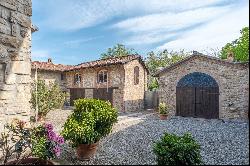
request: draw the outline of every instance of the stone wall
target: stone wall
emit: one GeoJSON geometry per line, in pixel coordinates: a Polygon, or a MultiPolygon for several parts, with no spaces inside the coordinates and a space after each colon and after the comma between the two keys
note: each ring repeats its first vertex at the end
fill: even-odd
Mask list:
{"type": "Polygon", "coordinates": [[[81,69],[78,71],[74,71],[66,72],[67,82],[67,87],[72,88],[106,88],[107,86],[110,87],[122,87],[124,82],[124,70],[122,65],[110,65],[112,66],[103,67],[89,68],[81,69]],[[97,75],[100,70],[107,70],[108,72],[108,85],[107,83],[103,83],[101,84],[97,83],[97,75]],[[82,80],[80,84],[75,85],[74,82],[74,75],[77,74],[78,72],[81,76],[82,80]]]}
{"type": "MultiPolygon", "coordinates": [[[[63,80],[61,80],[61,74],[65,74],[63,72],[57,71],[51,71],[39,70],[39,68],[37,72],[38,74],[38,79],[46,80],[45,81],[46,85],[48,85],[52,83],[57,83],[61,87],[62,91],[67,91],[66,83],[66,79],[65,75],[63,80]]],[[[31,76],[32,80],[33,82],[35,78],[35,70],[32,70],[31,76]]]]}
{"type": "Polygon", "coordinates": [[[124,65],[125,73],[125,78],[124,97],[125,111],[139,111],[144,109],[144,93],[147,89],[147,73],[143,66],[142,65],[138,60],[134,60],[124,65]],[[139,68],[139,84],[135,85],[134,82],[134,69],[137,65],[139,68]]]}
{"type": "Polygon", "coordinates": [[[31,0],[0,0],[0,122],[3,122],[7,119],[16,118],[20,118],[25,120],[29,119],[30,111],[30,106],[29,101],[31,96],[30,93],[30,84],[31,80],[30,76],[31,72],[31,30],[32,26],[31,22],[32,8],[31,0]]]}
{"type": "MultiPolygon", "coordinates": [[[[93,89],[98,88],[108,88],[106,87],[113,88],[119,88],[113,90],[113,106],[119,110],[120,111],[124,111],[123,102],[123,98],[124,80],[125,80],[124,76],[124,72],[123,65],[112,65],[110,66],[101,67],[89,68],[81,69],[77,71],[72,71],[66,72],[67,83],[67,88],[85,88],[85,97],[88,98],[93,98],[93,89]],[[107,70],[108,72],[108,83],[97,83],[97,75],[100,70],[107,70]],[[74,75],[78,73],[81,75],[81,79],[82,79],[80,84],[74,84],[74,75]]],[[[68,90],[69,93],[69,89],[68,90]]]]}
{"type": "Polygon", "coordinates": [[[205,57],[196,57],[177,66],[175,68],[160,74],[159,82],[160,86],[159,93],[160,91],[160,102],[166,102],[172,107],[170,115],[175,115],[176,101],[176,86],[179,80],[184,76],[190,73],[196,72],[200,72],[205,73],[213,77],[217,82],[219,86],[219,90],[220,94],[219,99],[219,117],[225,119],[237,118],[238,119],[248,119],[249,99],[249,64],[237,64],[221,62],[217,60],[210,59],[205,57]]]}

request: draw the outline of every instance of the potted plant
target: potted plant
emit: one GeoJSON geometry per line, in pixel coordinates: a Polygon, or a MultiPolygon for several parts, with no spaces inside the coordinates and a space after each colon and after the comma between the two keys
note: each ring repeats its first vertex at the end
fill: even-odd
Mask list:
{"type": "Polygon", "coordinates": [[[23,121],[16,119],[10,124],[5,125],[5,132],[1,132],[0,143],[0,148],[3,153],[3,163],[6,165],[54,165],[54,163],[50,160],[60,156],[61,146],[64,142],[63,137],[57,136],[53,130],[53,126],[50,124],[39,124],[41,125],[31,127],[26,125],[28,123],[23,121]],[[13,156],[16,156],[15,160],[9,161],[13,156]]]}
{"type": "Polygon", "coordinates": [[[169,112],[169,108],[168,107],[165,103],[161,102],[159,105],[159,109],[158,107],[159,111],[161,121],[162,120],[166,120],[169,112]]]}
{"type": "Polygon", "coordinates": [[[94,99],[79,99],[74,101],[74,105],[75,107],[72,114],[68,118],[65,123],[63,127],[62,133],[61,133],[65,140],[70,141],[72,147],[76,149],[77,156],[79,160],[88,160],[95,154],[100,139],[108,135],[112,130],[113,124],[117,122],[118,113],[116,109],[112,107],[110,102],[94,99]]]}

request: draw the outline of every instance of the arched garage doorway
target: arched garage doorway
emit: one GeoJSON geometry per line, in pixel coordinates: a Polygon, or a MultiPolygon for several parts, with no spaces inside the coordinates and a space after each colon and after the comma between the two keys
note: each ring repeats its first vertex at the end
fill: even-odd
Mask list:
{"type": "Polygon", "coordinates": [[[189,74],[180,79],[180,80],[177,85],[176,90],[176,115],[179,116],[190,117],[194,117],[210,119],[214,119],[219,118],[219,87],[215,79],[208,75],[204,73],[196,72],[189,74]]]}

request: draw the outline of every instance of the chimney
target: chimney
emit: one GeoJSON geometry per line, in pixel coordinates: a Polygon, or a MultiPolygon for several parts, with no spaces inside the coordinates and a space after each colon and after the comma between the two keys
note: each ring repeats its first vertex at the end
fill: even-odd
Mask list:
{"type": "Polygon", "coordinates": [[[232,62],[234,61],[234,55],[232,51],[229,51],[227,57],[227,61],[232,62]]]}
{"type": "Polygon", "coordinates": [[[193,51],[193,55],[201,55],[203,54],[197,51],[193,51]]]}
{"type": "Polygon", "coordinates": [[[48,63],[52,63],[52,59],[50,58],[48,58],[48,63]]]}

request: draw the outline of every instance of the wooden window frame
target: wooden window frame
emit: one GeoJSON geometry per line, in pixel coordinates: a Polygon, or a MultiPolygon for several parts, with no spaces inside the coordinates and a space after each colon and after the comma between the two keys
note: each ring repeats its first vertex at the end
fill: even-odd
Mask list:
{"type": "Polygon", "coordinates": [[[76,73],[74,76],[74,85],[78,85],[77,84],[79,85],[80,82],[81,84],[82,78],[80,73],[76,73]],[[76,77],[77,77],[77,78],[76,79],[76,77]],[[78,80],[79,79],[81,80],[78,80]]]}
{"type": "Polygon", "coordinates": [[[135,67],[134,68],[134,85],[138,85],[139,83],[140,70],[138,66],[137,66],[135,67]]]}
{"type": "Polygon", "coordinates": [[[106,70],[100,70],[97,74],[97,83],[102,84],[103,83],[107,83],[108,81],[108,71],[106,70]]]}

